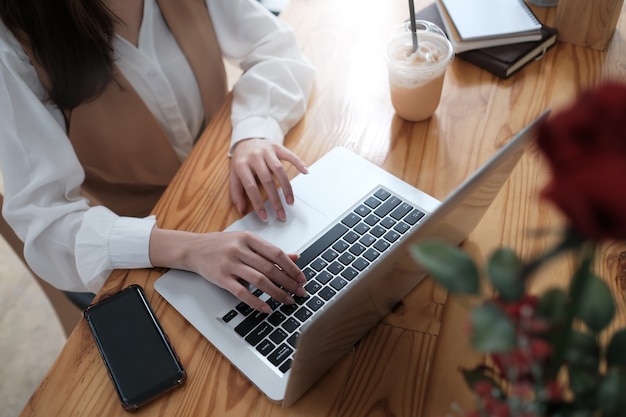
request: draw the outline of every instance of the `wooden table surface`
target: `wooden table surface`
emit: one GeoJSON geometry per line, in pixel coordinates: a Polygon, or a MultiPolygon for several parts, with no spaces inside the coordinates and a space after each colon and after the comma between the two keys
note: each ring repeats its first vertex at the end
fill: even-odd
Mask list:
{"type": "MultiPolygon", "coordinates": [[[[623,12],[609,48],[603,52],[559,43],[539,61],[535,61],[508,80],[501,80],[457,57],[446,74],[442,100],[434,116],[426,122],[407,123],[395,116],[390,100],[382,49],[393,30],[409,16],[405,0],[292,0],[280,16],[295,29],[303,51],[319,70],[307,115],[290,133],[285,142],[310,165],[331,148],[341,144],[441,200],[513,135],[547,107],[557,110],[570,103],[582,89],[609,77],[626,81],[626,23],[623,12]]],[[[427,278],[357,346],[292,407],[284,409],[265,398],[153,289],[153,283],[165,270],[115,271],[99,295],[136,283],[141,284],[187,370],[187,384],[141,409],[136,415],[169,416],[443,416],[452,411],[452,403],[471,406],[470,397],[457,369],[478,360],[466,346],[465,309],[427,278]]],[[[155,209],[160,227],[202,232],[222,230],[239,217],[229,199],[227,146],[231,128],[228,101],[211,124],[155,209]]],[[[20,416],[125,416],[84,320],[79,323],[60,354],[22,412],[20,416]]],[[[528,151],[484,219],[463,245],[476,258],[482,259],[496,246],[507,245],[528,256],[548,246],[549,239],[529,236],[530,229],[556,226],[562,219],[536,195],[547,178],[544,162],[536,152],[528,151]]],[[[601,273],[613,278],[622,247],[606,247],[601,273]]],[[[547,273],[535,281],[536,290],[564,281],[570,271],[567,264],[556,273],[547,273]]],[[[619,325],[626,323],[623,292],[624,280],[609,280],[619,297],[619,325]]],[[[556,9],[533,7],[539,19],[551,24],[556,9]]],[[[429,4],[431,0],[415,0],[416,11],[429,4]]]]}

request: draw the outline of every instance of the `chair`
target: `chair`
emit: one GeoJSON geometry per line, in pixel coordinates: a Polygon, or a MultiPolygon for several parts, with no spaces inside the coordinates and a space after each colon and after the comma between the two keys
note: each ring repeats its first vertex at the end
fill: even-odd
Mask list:
{"type": "MultiPolygon", "coordinates": [[[[0,233],[31,273],[46,295],[49,300],[59,319],[66,335],[69,336],[77,324],[81,317],[83,308],[87,306],[93,298],[95,294],[87,293],[75,293],[62,291],[54,287],[34,274],[26,262],[23,253],[23,243],[16,235],[2,216],[0,214],[0,233]]],[[[0,193],[0,207],[2,207],[3,201],[3,197],[0,193]]]]}

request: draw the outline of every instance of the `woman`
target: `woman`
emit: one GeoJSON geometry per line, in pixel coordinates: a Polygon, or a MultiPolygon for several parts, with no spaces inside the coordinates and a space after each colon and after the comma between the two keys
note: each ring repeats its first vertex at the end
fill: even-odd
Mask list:
{"type": "Polygon", "coordinates": [[[259,310],[269,312],[269,306],[251,295],[240,279],[249,282],[283,303],[293,303],[292,294],[304,295],[304,276],[292,260],[296,259],[250,233],[193,233],[160,229],[148,213],[226,94],[223,56],[237,63],[245,71],[233,89],[230,190],[232,201],[242,213],[248,198],[261,219],[267,219],[257,182],[263,186],[279,219],[286,218],[275,184],[279,184],[289,205],[294,198],[281,161],[287,161],[306,174],[304,163],[281,144],[286,132],[302,117],[315,72],[299,51],[292,31],[253,0],[0,0],[0,162],[5,184],[4,216],[25,244],[25,256],[34,272],[55,286],[66,291],[98,291],[112,270],[156,266],[194,271],[259,310]]]}

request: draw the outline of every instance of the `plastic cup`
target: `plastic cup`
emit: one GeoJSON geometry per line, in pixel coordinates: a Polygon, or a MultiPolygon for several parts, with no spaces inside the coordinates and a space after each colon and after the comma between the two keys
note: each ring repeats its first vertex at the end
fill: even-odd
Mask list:
{"type": "Polygon", "coordinates": [[[446,70],[455,57],[452,46],[445,34],[439,27],[431,22],[417,19],[416,24],[418,43],[417,51],[413,51],[412,34],[409,21],[400,27],[387,44],[385,56],[387,62],[391,97],[392,104],[398,116],[409,121],[421,121],[430,118],[435,111],[439,104],[446,70]]]}

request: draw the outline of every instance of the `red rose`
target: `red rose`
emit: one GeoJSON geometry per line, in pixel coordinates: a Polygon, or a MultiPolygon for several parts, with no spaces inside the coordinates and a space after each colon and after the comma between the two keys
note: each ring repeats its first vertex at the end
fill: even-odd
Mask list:
{"type": "Polygon", "coordinates": [[[620,182],[626,178],[626,85],[614,83],[607,83],[585,93],[569,108],[557,114],[540,126],[538,133],[538,145],[548,159],[552,172],[552,179],[541,194],[555,203],[568,218],[573,229],[582,236],[596,240],[607,238],[626,239],[626,188],[620,182]]]}

